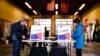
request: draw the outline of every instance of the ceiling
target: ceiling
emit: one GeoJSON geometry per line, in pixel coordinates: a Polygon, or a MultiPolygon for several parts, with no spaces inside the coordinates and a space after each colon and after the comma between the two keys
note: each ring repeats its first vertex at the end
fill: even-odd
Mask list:
{"type": "MultiPolygon", "coordinates": [[[[37,14],[46,15],[54,15],[55,14],[55,10],[53,11],[48,11],[47,8],[47,4],[51,2],[53,0],[7,0],[10,1],[12,3],[13,3],[23,10],[24,11],[30,15],[36,15],[31,11],[33,10],[35,10],[39,13],[37,14]],[[25,2],[28,2],[32,7],[32,9],[29,9],[25,4],[25,2]]],[[[81,15],[87,10],[93,6],[93,5],[99,1],[100,0],[65,0],[68,4],[68,11],[66,12],[61,12],[60,6],[61,8],[61,1],[63,0],[54,0],[56,1],[54,2],[59,4],[58,10],[58,14],[61,15],[72,15],[77,11],[78,11],[80,12],[77,14],[81,15]],[[79,11],[79,7],[83,4],[81,3],[85,3],[87,5],[80,11],[79,11]]]]}

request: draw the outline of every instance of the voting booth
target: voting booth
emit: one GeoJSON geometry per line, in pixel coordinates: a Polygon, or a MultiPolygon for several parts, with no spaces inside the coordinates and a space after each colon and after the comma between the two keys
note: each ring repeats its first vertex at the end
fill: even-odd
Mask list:
{"type": "Polygon", "coordinates": [[[51,49],[50,56],[71,56],[71,43],[66,41],[71,41],[71,27],[69,26],[62,26],[58,27],[59,28],[55,31],[57,31],[57,39],[58,43],[57,41],[59,47],[52,47],[51,49]]]}
{"type": "Polygon", "coordinates": [[[69,26],[64,26],[62,27],[58,27],[57,32],[58,33],[57,36],[58,40],[62,40],[71,41],[71,27],[69,26]]]}
{"type": "Polygon", "coordinates": [[[36,25],[32,25],[31,28],[30,36],[30,40],[44,40],[44,36],[45,28],[44,26],[36,25]]]}

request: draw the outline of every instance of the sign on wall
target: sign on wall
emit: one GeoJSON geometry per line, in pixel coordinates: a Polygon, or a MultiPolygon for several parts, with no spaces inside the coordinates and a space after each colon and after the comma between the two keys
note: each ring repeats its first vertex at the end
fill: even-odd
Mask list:
{"type": "Polygon", "coordinates": [[[58,40],[71,40],[71,27],[69,26],[64,26],[62,27],[58,27],[58,31],[57,29],[58,35],[58,40]]]}
{"type": "Polygon", "coordinates": [[[43,26],[33,25],[31,26],[30,39],[31,40],[44,40],[44,31],[45,31],[43,26]]]}

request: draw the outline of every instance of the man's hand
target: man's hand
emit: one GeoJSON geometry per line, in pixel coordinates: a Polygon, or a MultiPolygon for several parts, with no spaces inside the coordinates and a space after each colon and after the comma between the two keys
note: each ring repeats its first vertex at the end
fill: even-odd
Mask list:
{"type": "Polygon", "coordinates": [[[23,39],[27,38],[23,35],[22,38],[23,39]]]}

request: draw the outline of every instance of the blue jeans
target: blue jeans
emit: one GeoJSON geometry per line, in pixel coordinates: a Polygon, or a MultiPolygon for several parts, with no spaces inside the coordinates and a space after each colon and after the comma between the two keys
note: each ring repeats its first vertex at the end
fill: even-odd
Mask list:
{"type": "Polygon", "coordinates": [[[13,56],[20,56],[20,51],[21,45],[21,41],[17,40],[13,40],[13,56]]]}

